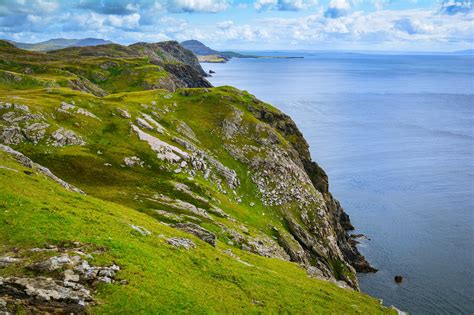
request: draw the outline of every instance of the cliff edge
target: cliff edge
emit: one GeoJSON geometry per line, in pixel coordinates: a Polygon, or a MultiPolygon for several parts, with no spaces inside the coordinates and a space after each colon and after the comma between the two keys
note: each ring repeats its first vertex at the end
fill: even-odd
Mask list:
{"type": "Polygon", "coordinates": [[[307,143],[291,118],[246,92],[229,87],[212,88],[203,77],[194,56],[174,42],[156,44],[110,45],[71,48],[45,53],[28,52],[0,43],[3,61],[0,65],[0,144],[1,207],[7,210],[0,213],[0,306],[10,310],[79,312],[91,309],[102,312],[135,311],[142,309],[224,312],[286,311],[341,312],[383,312],[387,310],[376,301],[358,292],[356,270],[367,271],[371,268],[350,241],[347,231],[352,228],[348,217],[329,191],[326,173],[311,159],[307,143]]]}

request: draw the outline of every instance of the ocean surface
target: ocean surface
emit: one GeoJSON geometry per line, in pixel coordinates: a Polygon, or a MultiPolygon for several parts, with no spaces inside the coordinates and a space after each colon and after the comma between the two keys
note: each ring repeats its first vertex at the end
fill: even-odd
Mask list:
{"type": "Polygon", "coordinates": [[[251,92],[259,98],[274,105],[293,118],[309,143],[313,159],[325,169],[330,179],[330,190],[341,202],[357,229],[354,233],[363,233],[368,239],[363,240],[359,248],[372,264],[381,270],[374,274],[359,274],[361,290],[383,300],[385,305],[392,305],[414,314],[474,314],[474,57],[449,55],[385,55],[330,53],[286,53],[260,52],[261,55],[283,55],[304,56],[304,59],[234,59],[225,64],[203,64],[204,69],[217,71],[210,80],[214,86],[229,85],[251,92]],[[394,284],[394,275],[403,275],[403,284],[394,284]]]}

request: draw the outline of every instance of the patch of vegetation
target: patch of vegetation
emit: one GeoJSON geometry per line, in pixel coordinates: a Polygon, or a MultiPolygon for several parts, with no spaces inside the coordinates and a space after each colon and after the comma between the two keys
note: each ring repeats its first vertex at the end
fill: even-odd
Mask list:
{"type": "MultiPolygon", "coordinates": [[[[77,241],[107,248],[101,257],[95,257],[103,264],[116,263],[123,267],[118,277],[129,282],[125,285],[100,285],[97,297],[100,303],[90,309],[91,313],[148,313],[152,310],[158,313],[178,312],[207,313],[291,312],[300,313],[384,313],[384,309],[376,300],[360,293],[339,288],[327,282],[309,278],[303,270],[291,263],[275,259],[263,258],[234,248],[231,250],[253,266],[245,265],[222,252],[227,246],[220,243],[216,249],[194,237],[161,224],[149,216],[120,205],[66,191],[61,187],[37,173],[28,175],[23,172],[28,170],[1,152],[0,165],[11,169],[0,168],[0,252],[13,247],[24,249],[77,241]],[[190,237],[198,246],[193,250],[176,249],[165,242],[166,237],[190,237]],[[149,236],[142,236],[134,233],[129,224],[140,225],[153,233],[149,236]]],[[[21,275],[26,271],[10,269],[8,271],[0,269],[0,275],[21,275]]]]}
{"type": "MultiPolygon", "coordinates": [[[[84,191],[86,195],[69,192],[45,177],[20,165],[4,153],[0,153],[0,256],[14,247],[25,249],[74,241],[103,247],[108,250],[94,259],[104,264],[118,263],[122,269],[119,276],[128,281],[128,285],[101,285],[98,291],[99,303],[89,311],[93,313],[166,313],[174,312],[203,313],[287,313],[378,313],[387,311],[376,300],[358,292],[342,289],[331,283],[307,277],[305,270],[296,264],[284,260],[264,257],[242,250],[243,245],[235,241],[237,233],[249,238],[274,240],[279,237],[275,230],[288,231],[284,213],[291,214],[302,224],[298,201],[289,202],[283,206],[267,206],[261,199],[261,192],[251,177],[253,169],[228,151],[230,141],[238,147],[260,147],[261,151],[248,153],[245,158],[252,160],[265,155],[267,148],[259,141],[272,137],[283,149],[304,146],[296,134],[287,134],[284,126],[275,125],[277,116],[286,124],[285,116],[275,108],[259,101],[249,94],[230,87],[165,90],[158,82],[166,81],[173,76],[165,70],[166,63],[180,63],[158,47],[108,45],[64,49],[46,54],[22,51],[0,41],[0,102],[11,105],[0,108],[0,131],[10,123],[3,117],[20,119],[16,126],[25,130],[33,120],[45,124],[45,135],[36,142],[26,138],[10,146],[51,170],[55,175],[84,191]],[[212,174],[161,158],[131,129],[138,125],[148,136],[193,155],[182,140],[196,147],[205,155],[212,174]],[[176,223],[182,220],[199,224],[217,235],[217,248],[163,223],[176,223]],[[51,134],[61,128],[82,137],[83,145],[51,146],[51,134]],[[246,133],[232,135],[231,140],[223,135],[222,124],[235,115],[239,115],[239,123],[246,133]],[[84,91],[71,90],[69,82],[76,79],[106,91],[110,95],[98,97],[84,91]],[[191,250],[177,249],[165,242],[168,237],[190,238],[198,246],[191,250]],[[224,176],[211,163],[212,158],[237,175],[240,185],[231,188],[224,176]],[[131,228],[130,224],[141,226],[152,232],[150,236],[142,236],[131,228]],[[127,158],[139,159],[137,165],[126,165],[127,158]],[[152,48],[155,59],[141,55],[152,48]],[[227,254],[223,250],[232,250],[240,259],[227,254]],[[145,119],[150,126],[143,125],[145,119]]],[[[337,279],[356,277],[342,262],[336,261],[331,266],[337,279]]],[[[0,276],[29,275],[26,270],[11,267],[0,270],[0,276]]]]}

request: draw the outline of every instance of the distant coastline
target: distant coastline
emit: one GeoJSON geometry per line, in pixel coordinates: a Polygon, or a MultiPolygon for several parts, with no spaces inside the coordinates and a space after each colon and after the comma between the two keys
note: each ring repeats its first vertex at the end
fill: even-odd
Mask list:
{"type": "Polygon", "coordinates": [[[188,40],[180,43],[185,48],[193,52],[197,57],[200,63],[225,63],[233,58],[244,58],[267,59],[301,59],[305,57],[299,56],[269,56],[249,55],[235,52],[231,51],[218,51],[211,48],[207,46],[201,42],[196,40],[188,40]]]}
{"type": "MultiPolygon", "coordinates": [[[[302,56],[257,56],[251,55],[253,56],[247,56],[247,55],[243,57],[233,57],[235,58],[256,59],[304,59],[304,57],[302,56]]],[[[220,58],[211,59],[205,58],[209,56],[198,56],[198,59],[200,63],[224,63],[228,62],[231,58],[228,59],[220,58]]]]}

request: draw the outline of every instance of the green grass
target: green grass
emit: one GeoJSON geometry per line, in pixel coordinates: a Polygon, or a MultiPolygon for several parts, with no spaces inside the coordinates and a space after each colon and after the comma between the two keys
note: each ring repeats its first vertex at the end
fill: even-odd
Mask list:
{"type": "MultiPolygon", "coordinates": [[[[327,282],[309,278],[303,270],[294,264],[275,259],[264,258],[232,248],[235,253],[254,267],[247,266],[220,252],[227,246],[219,242],[216,249],[198,239],[161,224],[149,216],[120,205],[66,191],[61,187],[37,173],[29,175],[23,173],[25,169],[3,153],[0,156],[0,165],[18,170],[15,174],[10,170],[0,168],[0,250],[5,251],[13,247],[24,249],[43,245],[77,241],[107,248],[106,252],[95,259],[105,264],[114,262],[120,265],[119,279],[128,279],[128,285],[103,285],[99,287],[97,297],[100,304],[91,308],[91,313],[132,313],[136,314],[159,313],[250,313],[257,312],[274,313],[279,312],[306,313],[381,313],[385,311],[376,300],[360,293],[339,288],[327,282]],[[197,244],[197,248],[190,251],[175,249],[166,243],[162,235],[167,238],[176,236],[190,238],[197,244]],[[128,225],[132,223],[144,227],[151,231],[152,235],[147,237],[135,234],[128,225]]],[[[10,272],[21,274],[22,270],[10,272]]]]}
{"type": "MultiPolygon", "coordinates": [[[[86,141],[86,145],[57,148],[48,144],[46,137],[37,144],[26,141],[13,147],[38,163],[47,167],[56,175],[86,192],[87,196],[70,193],[38,174],[28,175],[23,173],[24,169],[4,154],[0,153],[0,165],[16,169],[19,173],[0,167],[0,255],[13,247],[24,248],[77,241],[105,247],[108,251],[95,259],[103,264],[115,262],[124,268],[118,276],[129,281],[128,285],[103,285],[98,290],[99,304],[90,311],[100,313],[161,313],[165,312],[210,313],[321,313],[376,313],[386,311],[376,300],[360,293],[342,289],[328,282],[312,279],[296,264],[276,259],[265,258],[240,250],[240,244],[228,245],[231,236],[221,230],[220,223],[251,238],[276,237],[273,226],[289,236],[284,214],[292,213],[300,221],[300,209],[295,201],[276,207],[265,206],[260,199],[259,191],[250,177],[252,170],[246,163],[236,160],[226,149],[227,144],[261,146],[262,153],[251,153],[247,158],[251,159],[266,151],[258,141],[274,132],[282,149],[304,148],[302,137],[284,134],[279,126],[256,128],[269,118],[257,115],[284,117],[276,108],[256,100],[252,95],[231,87],[200,89],[182,89],[172,92],[154,87],[155,82],[171,77],[161,65],[151,64],[149,58],[133,55],[131,48],[117,45],[68,49],[48,54],[22,51],[0,41],[0,101],[27,105],[32,113],[41,114],[49,125],[48,134],[60,127],[74,131],[86,141]],[[194,132],[198,140],[195,145],[238,173],[240,184],[234,194],[220,174],[208,181],[200,171],[191,179],[188,174],[174,172],[177,166],[159,159],[153,151],[131,131],[130,124],[143,114],[150,115],[167,129],[164,134],[150,130],[146,132],[183,150],[172,138],[185,138],[178,130],[179,122],[186,123],[194,132]],[[193,215],[185,210],[178,210],[167,204],[152,199],[157,194],[184,201],[206,210],[213,206],[221,208],[236,220],[211,215],[213,220],[201,218],[199,224],[218,235],[217,249],[195,238],[198,248],[190,251],[172,249],[159,235],[193,238],[159,222],[174,222],[156,213],[156,209],[168,211],[178,215],[193,215]],[[221,124],[237,110],[242,112],[242,123],[247,132],[225,140],[221,124]],[[104,98],[67,88],[70,79],[88,80],[111,94],[104,98]],[[63,101],[92,112],[98,119],[74,113],[63,113],[57,110],[63,101]],[[123,159],[137,155],[144,163],[144,167],[124,167],[123,159]],[[153,232],[153,236],[145,237],[134,234],[128,223],[142,226],[153,232]],[[254,267],[249,267],[221,252],[229,248],[254,267]],[[194,196],[181,192],[173,184],[177,182],[186,184],[194,192],[194,196]],[[116,108],[126,109],[132,116],[131,120],[120,117],[116,108]]],[[[340,260],[331,260],[329,265],[337,279],[356,276],[340,260]]],[[[12,268],[0,269],[0,276],[29,274],[24,269],[12,268]]],[[[8,124],[0,118],[0,129],[8,124]]],[[[11,110],[1,109],[0,117],[11,110]]],[[[20,121],[19,126],[24,128],[27,124],[20,121]]]]}

